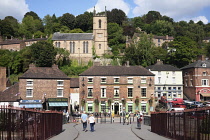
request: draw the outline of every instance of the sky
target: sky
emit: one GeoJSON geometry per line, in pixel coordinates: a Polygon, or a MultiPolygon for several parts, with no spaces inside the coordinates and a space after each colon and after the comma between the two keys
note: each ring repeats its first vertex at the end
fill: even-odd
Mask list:
{"type": "Polygon", "coordinates": [[[128,18],[138,17],[148,13],[148,11],[158,11],[162,16],[165,15],[172,18],[177,22],[183,20],[188,22],[190,20],[197,22],[201,20],[205,24],[210,23],[210,0],[0,0],[0,19],[4,19],[7,16],[12,16],[21,21],[25,13],[31,11],[37,13],[40,18],[44,18],[47,14],[51,15],[55,14],[57,17],[61,16],[66,13],[72,14],[76,16],[82,14],[86,11],[93,11],[93,7],[95,6],[96,12],[100,12],[105,10],[105,5],[107,10],[111,10],[115,8],[123,10],[126,14],[128,18]]]}

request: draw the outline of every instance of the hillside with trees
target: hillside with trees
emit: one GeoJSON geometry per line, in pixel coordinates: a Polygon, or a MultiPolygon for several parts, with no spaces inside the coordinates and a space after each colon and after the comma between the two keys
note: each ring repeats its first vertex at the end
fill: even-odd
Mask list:
{"type": "MultiPolygon", "coordinates": [[[[129,60],[131,65],[141,65],[145,67],[154,64],[157,59],[161,59],[164,63],[173,65],[180,68],[190,63],[198,57],[196,56],[205,55],[210,57],[210,43],[204,43],[203,40],[206,37],[210,37],[210,23],[205,24],[201,21],[195,23],[191,19],[189,22],[181,21],[176,22],[171,18],[161,14],[157,11],[150,11],[146,14],[140,17],[128,18],[122,10],[116,9],[112,9],[111,11],[107,11],[108,25],[108,44],[113,54],[105,54],[104,57],[113,59],[114,61],[119,59],[122,65],[129,60]],[[155,47],[152,41],[153,35],[162,36],[173,36],[174,40],[169,43],[166,43],[159,47],[155,47]],[[126,39],[133,39],[134,33],[140,33],[141,39],[137,42],[126,48],[126,39]],[[142,34],[136,29],[140,29],[148,34],[142,34]]],[[[54,63],[58,64],[60,69],[70,76],[76,76],[90,66],[91,66],[91,62],[87,65],[83,65],[81,66],[69,59],[69,52],[61,49],[54,48],[50,39],[53,33],[57,32],[68,33],[88,33],[92,32],[93,16],[93,12],[85,12],[77,16],[70,13],[64,13],[61,17],[56,17],[56,15],[46,15],[42,20],[35,12],[31,11],[26,13],[21,22],[18,22],[13,16],[8,16],[1,20],[0,21],[0,32],[3,40],[15,38],[20,39],[27,38],[25,39],[38,38],[48,36],[49,40],[45,42],[39,42],[23,49],[19,52],[13,52],[6,50],[0,50],[0,66],[7,67],[11,76],[13,74],[17,75],[26,71],[30,63],[34,63],[38,66],[49,66],[54,63]]]]}

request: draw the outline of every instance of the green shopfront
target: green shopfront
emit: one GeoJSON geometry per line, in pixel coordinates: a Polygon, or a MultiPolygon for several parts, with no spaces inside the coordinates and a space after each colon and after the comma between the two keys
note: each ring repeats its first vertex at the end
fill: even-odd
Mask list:
{"type": "Polygon", "coordinates": [[[49,110],[66,111],[68,110],[68,98],[48,98],[47,101],[46,109],[49,110]]]}

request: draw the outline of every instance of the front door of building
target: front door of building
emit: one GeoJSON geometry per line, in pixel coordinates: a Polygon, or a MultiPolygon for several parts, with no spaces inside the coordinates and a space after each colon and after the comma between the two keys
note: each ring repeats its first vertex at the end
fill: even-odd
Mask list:
{"type": "Polygon", "coordinates": [[[119,104],[120,103],[116,102],[114,104],[114,114],[119,114],[119,104]]]}

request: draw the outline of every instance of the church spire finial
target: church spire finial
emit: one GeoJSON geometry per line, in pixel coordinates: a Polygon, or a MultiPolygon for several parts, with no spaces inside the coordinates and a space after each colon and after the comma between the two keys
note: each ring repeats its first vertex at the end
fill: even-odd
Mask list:
{"type": "Polygon", "coordinates": [[[95,5],[94,7],[93,16],[97,15],[96,14],[95,5]]]}

